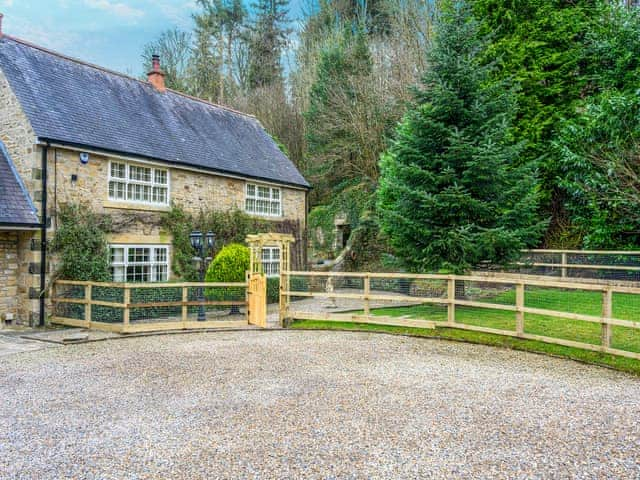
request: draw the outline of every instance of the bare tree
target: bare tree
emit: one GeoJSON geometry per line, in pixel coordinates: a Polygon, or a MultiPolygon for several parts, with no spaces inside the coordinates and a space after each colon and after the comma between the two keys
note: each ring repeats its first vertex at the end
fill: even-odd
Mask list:
{"type": "Polygon", "coordinates": [[[162,68],[165,73],[165,82],[168,87],[180,91],[184,91],[188,90],[188,66],[190,61],[192,37],[190,33],[175,28],[163,32],[156,40],[145,45],[143,49],[142,60],[147,71],[151,69],[151,57],[155,54],[160,55],[162,63],[162,68]]]}

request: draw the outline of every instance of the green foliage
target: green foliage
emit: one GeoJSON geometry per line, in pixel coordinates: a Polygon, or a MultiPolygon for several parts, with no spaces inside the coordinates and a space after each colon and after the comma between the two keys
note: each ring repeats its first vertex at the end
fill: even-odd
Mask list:
{"type": "Polygon", "coordinates": [[[481,54],[488,59],[498,59],[498,68],[491,73],[499,79],[514,77],[522,87],[517,94],[519,108],[517,120],[514,127],[518,140],[526,141],[525,158],[534,159],[544,155],[546,143],[552,134],[556,122],[571,112],[574,102],[579,99],[588,79],[583,74],[582,62],[584,54],[585,35],[592,29],[594,9],[598,2],[590,0],[571,2],[560,0],[527,0],[516,2],[509,0],[479,0],[474,3],[476,17],[481,19],[483,33],[492,35],[491,42],[486,45],[481,54]]]}
{"type": "Polygon", "coordinates": [[[267,303],[270,304],[278,303],[280,296],[280,277],[268,277],[267,280],[267,303]]]}
{"type": "Polygon", "coordinates": [[[437,28],[437,40],[430,54],[431,69],[424,77],[422,90],[417,92],[417,103],[407,114],[397,130],[397,138],[382,159],[378,203],[382,228],[400,258],[413,270],[442,270],[462,272],[485,260],[495,263],[506,263],[519,256],[519,250],[536,243],[545,225],[535,219],[537,205],[534,174],[528,165],[516,166],[522,148],[510,137],[510,127],[516,111],[512,88],[506,82],[489,82],[494,67],[481,64],[481,54],[486,47],[486,41],[479,35],[478,24],[464,4],[457,2],[443,14],[437,28]]]}
{"type": "Polygon", "coordinates": [[[327,258],[338,252],[333,252],[333,245],[335,238],[335,227],[334,223],[336,215],[345,215],[347,222],[351,227],[352,231],[358,227],[361,217],[366,210],[373,209],[375,200],[375,186],[367,182],[352,182],[352,184],[343,185],[342,190],[333,197],[330,203],[313,208],[309,214],[308,221],[312,249],[311,256],[327,258]]]}
{"type": "Polygon", "coordinates": [[[82,281],[111,281],[109,262],[109,250],[105,235],[110,231],[111,225],[109,217],[96,214],[85,205],[69,204],[61,206],[58,212],[58,226],[52,244],[52,250],[59,256],[60,264],[56,274],[62,279],[82,281]]]}
{"type": "Polygon", "coordinates": [[[245,282],[246,274],[250,266],[250,251],[248,247],[240,244],[230,244],[222,248],[210,264],[207,270],[205,278],[206,282],[245,282]]]}
{"type": "MultiPolygon", "coordinates": [[[[223,247],[209,265],[205,277],[205,282],[219,282],[223,283],[232,282],[244,282],[246,278],[246,274],[250,267],[250,249],[244,245],[233,243],[223,247]]],[[[213,287],[205,289],[205,294],[208,299],[233,301],[243,297],[244,288],[240,287],[228,287],[220,288],[213,287]]],[[[238,313],[237,305],[232,308],[232,313],[238,313]]]]}
{"type": "Polygon", "coordinates": [[[475,13],[482,23],[482,31],[492,36],[483,53],[486,62],[496,62],[498,68],[491,73],[494,80],[513,79],[518,81],[520,89],[516,94],[519,110],[512,129],[516,139],[523,142],[524,149],[520,157],[522,162],[539,161],[541,183],[542,207],[553,216],[545,244],[556,247],[577,242],[583,229],[583,217],[571,217],[576,208],[563,208],[574,199],[566,196],[566,189],[559,186],[558,181],[562,176],[561,161],[553,154],[552,145],[560,134],[558,128],[566,120],[571,121],[579,116],[585,101],[607,89],[635,90],[640,69],[640,25],[636,9],[621,8],[621,2],[594,0],[580,0],[569,2],[562,0],[477,0],[474,4],[475,13]]]}
{"type": "Polygon", "coordinates": [[[287,43],[288,30],[287,8],[288,2],[284,0],[258,0],[253,6],[255,10],[255,21],[250,30],[248,45],[248,51],[249,55],[247,68],[249,85],[253,88],[259,88],[283,82],[283,70],[281,62],[281,58],[287,43]]]}
{"type": "Polygon", "coordinates": [[[227,211],[213,211],[201,212],[198,216],[190,215],[177,205],[172,205],[172,209],[163,218],[163,227],[173,236],[172,251],[172,269],[175,275],[186,281],[198,281],[198,273],[193,261],[194,253],[189,240],[189,234],[194,230],[199,230],[205,232],[211,230],[216,234],[216,251],[230,243],[242,243],[248,234],[253,234],[272,230],[273,225],[266,221],[253,218],[239,210],[227,211]]]}
{"type": "MultiPolygon", "coordinates": [[[[360,218],[358,225],[352,232],[349,240],[349,244],[351,248],[351,253],[345,260],[345,271],[382,271],[389,270],[389,266],[385,263],[391,253],[388,244],[388,240],[381,231],[378,218],[369,211],[360,218]]],[[[396,271],[395,267],[390,270],[396,271]]]]}
{"type": "Polygon", "coordinates": [[[637,207],[640,202],[640,167],[637,160],[640,149],[640,101],[636,92],[629,94],[608,92],[588,102],[582,114],[575,120],[566,122],[555,146],[555,151],[559,159],[562,173],[558,181],[571,201],[567,203],[567,208],[575,222],[582,226],[585,247],[595,249],[631,248],[640,244],[640,214],[637,207]]]}

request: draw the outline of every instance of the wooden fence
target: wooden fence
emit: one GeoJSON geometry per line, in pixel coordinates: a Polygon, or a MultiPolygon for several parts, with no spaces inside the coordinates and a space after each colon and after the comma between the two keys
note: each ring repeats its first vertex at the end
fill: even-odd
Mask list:
{"type": "Polygon", "coordinates": [[[615,280],[640,281],[640,251],[573,250],[536,249],[522,250],[522,259],[516,264],[522,270],[533,270],[538,273],[557,276],[561,278],[597,278],[615,280]]]}
{"type": "Polygon", "coordinates": [[[468,276],[389,273],[312,272],[291,271],[282,273],[281,284],[289,286],[281,292],[284,317],[288,320],[319,320],[429,328],[453,328],[520,338],[591,350],[640,359],[640,288],[538,279],[474,275],[468,276]]]}
{"type": "Polygon", "coordinates": [[[248,325],[248,282],[234,283],[159,283],[137,284],[68,281],[57,280],[53,286],[51,323],[121,333],[131,333],[170,330],[233,327],[239,327],[248,325]],[[205,321],[197,321],[204,314],[205,321]]]}

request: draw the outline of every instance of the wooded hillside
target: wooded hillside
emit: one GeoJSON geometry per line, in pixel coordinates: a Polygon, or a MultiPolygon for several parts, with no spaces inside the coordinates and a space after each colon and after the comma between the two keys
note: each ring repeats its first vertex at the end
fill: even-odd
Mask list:
{"type": "Polygon", "coordinates": [[[316,258],[335,256],[334,216],[344,216],[351,229],[352,266],[390,262],[414,269],[458,269],[485,260],[501,262],[522,246],[623,249],[640,247],[639,178],[640,100],[640,10],[618,1],[511,0],[374,0],[367,2],[323,0],[308,6],[302,20],[291,21],[286,0],[260,0],[251,6],[240,0],[199,0],[192,32],[170,30],[144,49],[144,60],[159,52],[169,87],[255,114],[314,186],[311,196],[310,237],[316,258]]]}

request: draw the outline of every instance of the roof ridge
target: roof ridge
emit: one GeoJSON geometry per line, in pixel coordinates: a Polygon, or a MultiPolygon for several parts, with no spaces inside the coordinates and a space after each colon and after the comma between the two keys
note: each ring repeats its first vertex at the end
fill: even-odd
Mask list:
{"type": "MultiPolygon", "coordinates": [[[[7,38],[11,40],[24,45],[28,47],[36,49],[48,54],[85,66],[110,74],[116,75],[126,79],[133,80],[147,86],[151,86],[148,82],[124,73],[109,69],[96,64],[75,58],[47,48],[8,34],[2,32],[0,39],[7,38]]],[[[254,119],[258,120],[254,115],[244,112],[197,97],[173,89],[167,88],[166,91],[196,101],[237,114],[245,116],[254,119]]]]}

